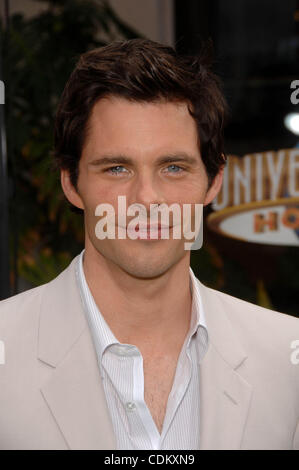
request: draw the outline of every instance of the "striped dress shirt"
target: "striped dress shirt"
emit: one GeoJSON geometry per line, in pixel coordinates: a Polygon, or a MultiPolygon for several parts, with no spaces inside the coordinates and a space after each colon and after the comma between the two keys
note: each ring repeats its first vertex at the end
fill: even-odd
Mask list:
{"type": "Polygon", "coordinates": [[[137,347],[130,344],[123,344],[118,341],[109,327],[94,300],[89,288],[84,274],[83,263],[84,249],[78,258],[78,262],[76,266],[76,277],[85,313],[91,332],[97,355],[99,369],[117,443],[117,450],[193,450],[199,449],[200,411],[200,381],[199,367],[208,347],[208,333],[198,283],[190,266],[189,270],[190,286],[192,296],[192,305],[190,327],[178,359],[175,375],[171,391],[169,395],[161,435],[158,430],[144,399],[143,357],[137,347]]]}

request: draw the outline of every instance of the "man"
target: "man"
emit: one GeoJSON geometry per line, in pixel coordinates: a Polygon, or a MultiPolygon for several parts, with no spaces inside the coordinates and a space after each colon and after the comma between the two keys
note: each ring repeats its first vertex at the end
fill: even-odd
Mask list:
{"type": "MultiPolygon", "coordinates": [[[[217,79],[200,58],[179,57],[172,49],[148,40],[137,39],[113,44],[82,55],[67,84],[57,112],[55,132],[55,155],[61,174],[61,183],[66,198],[78,210],[84,211],[85,248],[60,275],[49,283],[3,301],[0,305],[0,336],[5,346],[5,362],[0,367],[0,449],[299,449],[299,367],[291,359],[291,343],[299,338],[298,319],[262,308],[204,286],[195,276],[190,267],[190,251],[184,248],[185,237],[163,239],[161,226],[153,227],[157,237],[152,237],[148,217],[137,238],[98,238],[96,230],[98,204],[110,204],[117,211],[118,196],[125,196],[127,207],[136,204],[148,211],[153,207],[191,204],[193,222],[195,204],[207,205],[214,199],[221,186],[224,162],[222,132],[226,108],[217,79]]],[[[169,220],[169,232],[174,232],[174,221],[169,220]]]]}

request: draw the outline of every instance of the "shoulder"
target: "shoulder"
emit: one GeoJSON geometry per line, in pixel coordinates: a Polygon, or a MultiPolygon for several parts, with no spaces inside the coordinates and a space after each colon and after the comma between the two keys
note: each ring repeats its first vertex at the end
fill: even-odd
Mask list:
{"type": "Polygon", "coordinates": [[[257,384],[274,384],[278,391],[288,389],[291,397],[295,397],[298,407],[299,379],[299,319],[281,312],[265,308],[205,286],[200,283],[209,337],[215,348],[219,350],[230,350],[238,344],[247,358],[244,365],[243,374],[246,379],[257,384]]]}
{"type": "Polygon", "coordinates": [[[43,291],[47,286],[47,284],[43,284],[43,285],[30,289],[18,294],[12,296],[4,300],[0,301],[0,328],[1,332],[5,326],[9,326],[9,324],[15,324],[16,321],[20,321],[25,315],[26,319],[27,319],[33,315],[39,308],[42,296],[43,291]]]}
{"type": "MultiPolygon", "coordinates": [[[[275,364],[276,367],[286,371],[292,369],[292,374],[297,376],[296,380],[299,386],[298,366],[293,368],[294,362],[292,359],[299,360],[299,319],[290,315],[278,311],[265,308],[205,286],[201,284],[203,297],[211,299],[206,305],[213,308],[213,312],[209,311],[205,312],[208,321],[211,316],[216,329],[223,323],[219,318],[224,316],[229,322],[230,326],[247,353],[261,365],[261,362],[275,364]]],[[[221,337],[221,331],[216,338],[221,337]]]]}
{"type": "Polygon", "coordinates": [[[47,285],[45,284],[0,301],[0,339],[2,346],[2,356],[4,351],[5,362],[15,366],[9,367],[1,368],[1,380],[8,380],[9,376],[17,371],[24,370],[28,370],[28,360],[32,363],[36,350],[39,320],[39,316],[42,294],[47,285]]]}
{"type": "Polygon", "coordinates": [[[215,297],[225,310],[226,314],[235,322],[256,323],[257,321],[260,326],[271,327],[271,325],[275,328],[280,327],[284,329],[291,330],[295,329],[299,334],[299,318],[289,315],[279,311],[266,308],[214,289],[204,286],[204,289],[208,290],[210,295],[215,297]]]}
{"type": "Polygon", "coordinates": [[[73,272],[73,269],[76,257],[71,262],[68,267],[53,279],[47,283],[30,289],[0,301],[0,331],[2,332],[6,329],[18,325],[19,329],[23,322],[28,326],[31,320],[37,319],[45,295],[53,297],[53,301],[59,292],[63,292],[65,284],[67,284],[69,277],[69,273],[73,272]]]}

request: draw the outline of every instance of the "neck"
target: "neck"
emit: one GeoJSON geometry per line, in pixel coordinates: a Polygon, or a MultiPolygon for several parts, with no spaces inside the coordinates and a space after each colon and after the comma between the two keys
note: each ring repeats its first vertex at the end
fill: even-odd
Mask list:
{"type": "Polygon", "coordinates": [[[153,346],[161,352],[164,347],[167,351],[180,349],[189,329],[191,313],[191,305],[192,301],[189,280],[189,257],[183,258],[162,275],[154,279],[148,279],[134,278],[97,252],[92,245],[87,245],[84,254],[83,267],[86,280],[95,302],[114,335],[121,343],[134,344],[145,353],[152,350],[153,346]]]}

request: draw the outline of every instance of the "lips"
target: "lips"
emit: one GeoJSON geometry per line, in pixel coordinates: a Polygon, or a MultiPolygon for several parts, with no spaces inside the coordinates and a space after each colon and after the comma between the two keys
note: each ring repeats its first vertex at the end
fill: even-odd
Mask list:
{"type": "Polygon", "coordinates": [[[139,223],[135,227],[127,226],[127,233],[129,237],[134,239],[153,240],[165,239],[165,236],[167,240],[170,236],[170,232],[172,228],[171,226],[162,224],[161,223],[155,224],[149,225],[151,224],[145,224],[139,223]]]}
{"type": "Polygon", "coordinates": [[[149,230],[155,231],[167,229],[170,229],[171,227],[171,226],[160,224],[151,224],[153,225],[146,224],[142,224],[138,223],[135,229],[135,231],[151,231],[149,230]]]}
{"type": "MultiPolygon", "coordinates": [[[[147,224],[139,223],[135,226],[134,230],[137,231],[148,231],[152,230],[155,231],[159,230],[170,229],[172,228],[172,226],[161,224],[160,223],[156,224],[151,224],[153,225],[147,224]]],[[[132,230],[133,229],[132,227],[119,225],[120,228],[124,229],[128,229],[132,230]]]]}

